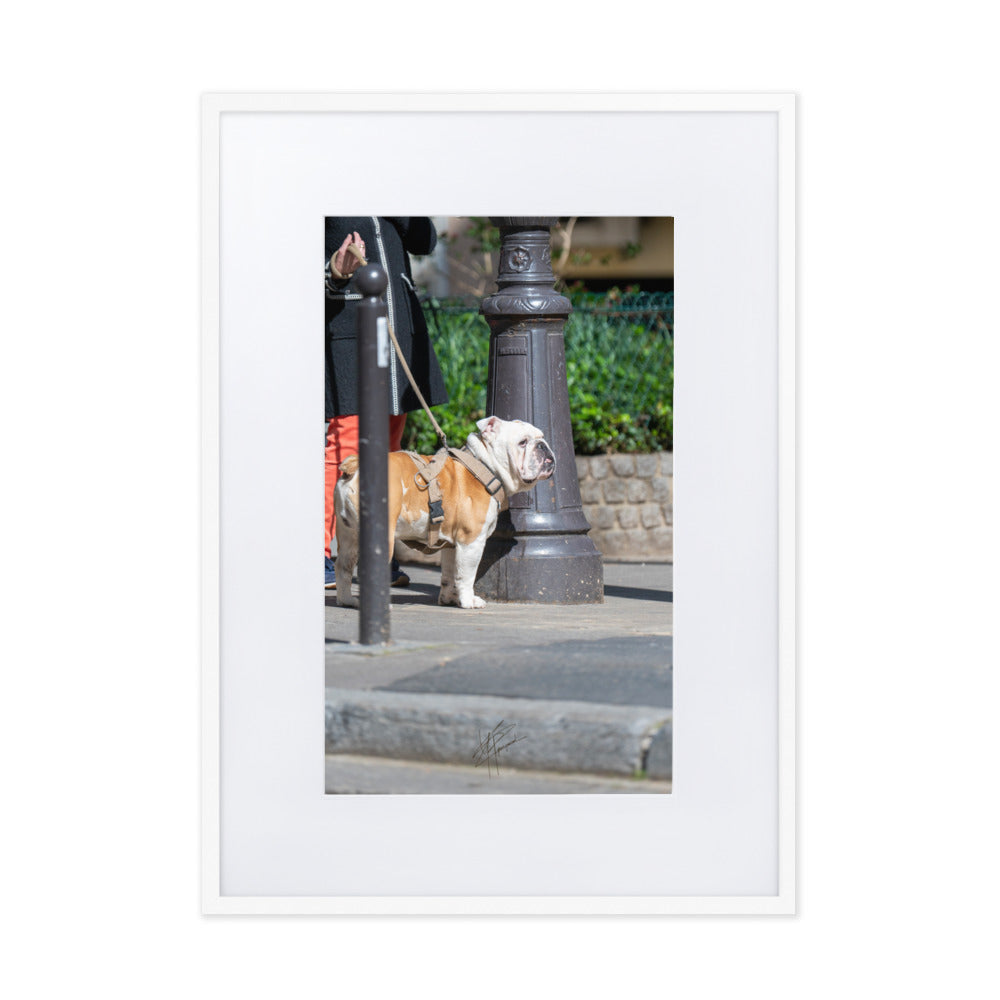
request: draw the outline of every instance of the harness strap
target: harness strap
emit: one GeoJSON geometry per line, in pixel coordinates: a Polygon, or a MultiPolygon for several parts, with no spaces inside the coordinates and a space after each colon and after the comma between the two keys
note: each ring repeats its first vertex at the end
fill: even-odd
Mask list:
{"type": "Polygon", "coordinates": [[[422,491],[427,491],[430,509],[430,521],[432,526],[440,524],[443,519],[442,492],[437,478],[444,465],[448,455],[446,449],[440,449],[430,461],[415,452],[407,451],[406,453],[414,462],[418,466],[413,478],[415,485],[422,491]]]}
{"type": "Polygon", "coordinates": [[[436,481],[437,477],[443,468],[448,456],[447,449],[440,449],[428,463],[423,457],[411,452],[407,453],[418,462],[418,471],[414,477],[417,486],[422,490],[432,488],[439,490],[440,488],[436,481]]]}
{"type": "Polygon", "coordinates": [[[448,450],[452,456],[468,469],[472,474],[486,489],[490,496],[495,496],[503,487],[502,481],[478,458],[466,449],[449,448],[448,450]]]}
{"type": "Polygon", "coordinates": [[[447,544],[439,538],[440,527],[444,518],[442,491],[437,478],[448,456],[447,450],[443,448],[436,453],[431,461],[427,461],[423,456],[411,451],[406,452],[418,467],[413,478],[418,489],[428,492],[429,519],[427,544],[410,541],[406,543],[425,552],[433,552],[447,544]]]}
{"type": "Polygon", "coordinates": [[[417,470],[414,474],[414,482],[418,489],[428,492],[429,520],[427,545],[411,542],[407,543],[426,551],[433,551],[447,544],[439,538],[440,527],[444,518],[443,497],[438,477],[449,456],[461,463],[483,486],[492,498],[502,489],[502,482],[485,464],[466,449],[443,447],[429,461],[422,456],[412,451],[405,452],[416,464],[417,470]]]}

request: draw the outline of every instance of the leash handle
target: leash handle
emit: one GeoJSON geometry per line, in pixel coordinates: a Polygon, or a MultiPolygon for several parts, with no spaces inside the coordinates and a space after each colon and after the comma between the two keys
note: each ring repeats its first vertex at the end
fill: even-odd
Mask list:
{"type": "MultiPolygon", "coordinates": [[[[334,264],[334,257],[330,257],[329,268],[332,275],[335,279],[342,281],[348,280],[351,275],[346,275],[339,271],[334,264]]],[[[362,266],[366,266],[368,262],[358,247],[351,243],[346,249],[355,257],[356,257],[362,266]]]]}

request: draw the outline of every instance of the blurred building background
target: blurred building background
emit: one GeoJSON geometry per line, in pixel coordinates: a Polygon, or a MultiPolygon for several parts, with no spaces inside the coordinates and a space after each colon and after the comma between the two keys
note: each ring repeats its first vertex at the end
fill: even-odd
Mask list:
{"type": "MultiPolygon", "coordinates": [[[[668,217],[561,217],[553,232],[553,268],[561,282],[567,285],[582,283],[588,290],[597,291],[635,286],[645,292],[668,292],[673,290],[674,255],[673,242],[674,230],[673,219],[668,217]]],[[[434,255],[414,261],[415,280],[427,294],[440,298],[481,298],[495,290],[496,252],[499,246],[498,233],[485,217],[438,217],[434,220],[441,238],[434,255]]]]}

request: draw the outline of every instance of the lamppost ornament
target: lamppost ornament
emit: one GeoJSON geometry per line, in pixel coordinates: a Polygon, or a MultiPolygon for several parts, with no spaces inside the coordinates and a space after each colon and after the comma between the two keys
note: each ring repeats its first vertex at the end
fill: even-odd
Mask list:
{"type": "Polygon", "coordinates": [[[509,263],[510,268],[517,272],[522,272],[527,269],[530,263],[531,259],[529,252],[523,247],[514,247],[511,253],[509,263]]]}

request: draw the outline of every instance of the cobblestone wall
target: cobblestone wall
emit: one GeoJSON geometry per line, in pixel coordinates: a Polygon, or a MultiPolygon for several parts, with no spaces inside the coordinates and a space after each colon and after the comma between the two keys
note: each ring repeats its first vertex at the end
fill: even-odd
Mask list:
{"type": "Polygon", "coordinates": [[[672,530],[673,469],[672,452],[650,454],[597,456],[577,456],[576,461],[584,512],[591,526],[590,536],[606,559],[624,561],[669,561],[673,559],[672,530]]]}

